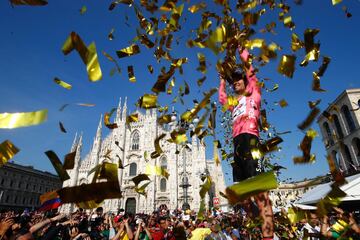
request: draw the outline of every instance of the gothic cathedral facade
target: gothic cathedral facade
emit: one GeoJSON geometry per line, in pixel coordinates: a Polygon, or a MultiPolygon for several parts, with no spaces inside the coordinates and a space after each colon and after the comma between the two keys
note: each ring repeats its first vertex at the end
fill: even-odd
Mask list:
{"type": "MultiPolygon", "coordinates": [[[[185,148],[165,140],[170,139],[170,132],[176,127],[174,122],[166,126],[162,126],[157,123],[157,109],[148,110],[144,112],[137,111],[139,117],[137,122],[126,124],[128,110],[125,97],[125,103],[121,107],[121,98],[116,112],[115,121],[119,127],[114,129],[106,136],[102,137],[102,115],[98,126],[91,150],[82,159],[82,135],[76,136],[72,145],[71,152],[76,151],[75,166],[72,170],[68,170],[70,179],[63,183],[63,187],[73,186],[90,183],[94,174],[89,174],[90,170],[105,160],[104,155],[109,152],[113,162],[117,163],[121,159],[125,168],[118,170],[118,177],[123,197],[119,199],[109,199],[104,201],[103,206],[104,210],[115,212],[122,208],[129,212],[144,213],[150,213],[164,203],[171,210],[182,207],[186,199],[191,209],[198,210],[200,205],[199,189],[202,183],[201,176],[205,174],[215,175],[216,181],[215,191],[206,198],[211,205],[212,197],[220,197],[218,193],[226,188],[221,166],[214,167],[213,160],[206,160],[205,147],[194,135],[185,148]],[[131,179],[141,173],[145,173],[145,168],[147,164],[165,167],[170,175],[167,179],[161,176],[149,176],[152,182],[147,188],[147,196],[138,194],[134,189],[134,184],[131,179]],[[160,142],[163,153],[157,158],[151,159],[149,154],[155,150],[154,140],[163,133],[167,135],[160,142]],[[184,189],[184,181],[189,183],[188,188],[184,189]],[[148,159],[145,159],[144,152],[148,153],[148,159]]],[[[60,210],[67,213],[77,210],[75,204],[64,204],[60,210]]]]}

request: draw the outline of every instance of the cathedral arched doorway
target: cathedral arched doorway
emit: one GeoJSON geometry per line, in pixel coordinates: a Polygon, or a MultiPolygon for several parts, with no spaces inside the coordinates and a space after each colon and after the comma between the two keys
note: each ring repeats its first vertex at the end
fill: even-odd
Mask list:
{"type": "Polygon", "coordinates": [[[128,198],[126,201],[125,207],[125,211],[128,213],[136,214],[136,202],[135,198],[128,198]]]}

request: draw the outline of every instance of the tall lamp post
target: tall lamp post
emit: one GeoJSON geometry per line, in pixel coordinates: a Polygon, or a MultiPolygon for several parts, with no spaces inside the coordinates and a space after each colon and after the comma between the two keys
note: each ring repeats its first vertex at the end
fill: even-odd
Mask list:
{"type": "MultiPolygon", "coordinates": [[[[191,187],[191,183],[190,185],[189,182],[187,175],[186,177],[186,154],[184,154],[183,157],[183,175],[181,183],[179,186],[180,187],[183,189],[183,195],[184,201],[182,206],[182,210],[186,211],[184,210],[190,209],[190,206],[188,202],[188,188],[191,187]]],[[[194,124],[189,124],[189,123],[177,119],[177,115],[175,111],[173,111],[171,119],[172,122],[175,126],[177,131],[178,130],[183,129],[187,130],[189,129],[193,129],[195,124],[199,121],[198,117],[194,119],[193,122],[194,124]]]]}

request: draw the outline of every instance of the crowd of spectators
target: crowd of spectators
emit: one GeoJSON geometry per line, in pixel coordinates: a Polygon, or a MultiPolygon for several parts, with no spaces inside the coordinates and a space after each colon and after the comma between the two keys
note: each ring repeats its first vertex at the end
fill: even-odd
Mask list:
{"type": "MultiPolygon", "coordinates": [[[[194,212],[189,210],[185,211],[177,210],[171,212],[166,209],[159,209],[151,214],[132,214],[120,209],[118,213],[104,213],[101,207],[91,212],[80,209],[69,215],[60,214],[57,209],[46,212],[30,211],[26,210],[20,213],[13,211],[1,211],[0,216],[0,240],[10,240],[14,239],[25,240],[35,239],[42,240],[82,240],[126,240],[130,239],[139,240],[171,240],[180,239],[204,240],[261,239],[261,223],[256,219],[249,219],[244,211],[226,213],[215,209],[206,213],[201,218],[194,212]]],[[[348,213],[339,208],[334,208],[334,212],[319,219],[315,212],[308,212],[307,217],[291,225],[286,211],[284,210],[275,214],[274,218],[275,232],[274,239],[360,239],[360,230],[356,213],[348,213]]]]}

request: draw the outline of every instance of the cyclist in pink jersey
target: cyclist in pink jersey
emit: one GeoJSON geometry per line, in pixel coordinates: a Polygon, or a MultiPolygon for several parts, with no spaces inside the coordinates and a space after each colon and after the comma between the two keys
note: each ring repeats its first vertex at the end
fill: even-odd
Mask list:
{"type": "MultiPolygon", "coordinates": [[[[261,96],[261,92],[253,67],[251,66],[244,73],[241,69],[237,69],[232,73],[230,77],[226,79],[220,75],[219,102],[223,105],[228,104],[228,99],[226,91],[226,80],[231,83],[237,100],[237,105],[227,107],[232,114],[233,130],[232,132],[234,145],[234,160],[231,164],[233,169],[233,181],[238,182],[257,175],[260,171],[258,161],[252,158],[251,149],[259,147],[259,128],[258,124],[260,115],[261,96]]],[[[255,198],[256,203],[259,209],[260,215],[263,220],[262,225],[262,231],[263,239],[273,239],[273,215],[271,203],[267,192],[258,194],[255,198]]],[[[247,62],[249,57],[249,52],[245,49],[239,48],[239,53],[243,62],[247,62]]],[[[251,200],[249,199],[242,203],[242,205],[250,216],[252,216],[251,205],[251,200]]]]}

